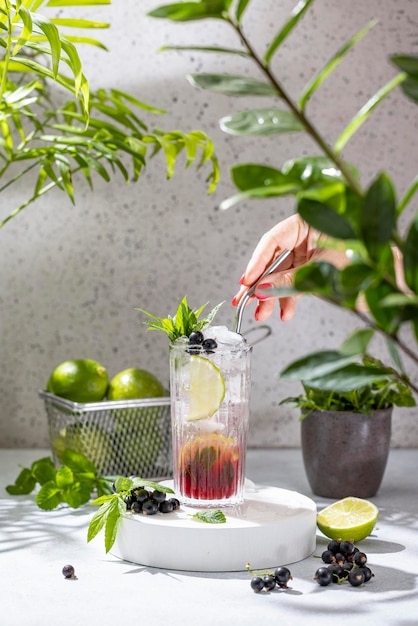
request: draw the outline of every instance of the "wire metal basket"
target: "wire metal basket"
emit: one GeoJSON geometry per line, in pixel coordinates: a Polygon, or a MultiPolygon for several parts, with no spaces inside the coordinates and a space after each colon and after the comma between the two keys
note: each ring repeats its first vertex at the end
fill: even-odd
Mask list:
{"type": "Polygon", "coordinates": [[[150,479],[159,479],[172,476],[171,424],[170,419],[170,397],[117,401],[104,401],[93,403],[75,403],[45,391],[39,391],[39,396],[44,400],[48,421],[50,441],[55,464],[60,465],[60,458],[65,448],[70,448],[85,455],[95,466],[100,475],[135,475],[150,479]]]}

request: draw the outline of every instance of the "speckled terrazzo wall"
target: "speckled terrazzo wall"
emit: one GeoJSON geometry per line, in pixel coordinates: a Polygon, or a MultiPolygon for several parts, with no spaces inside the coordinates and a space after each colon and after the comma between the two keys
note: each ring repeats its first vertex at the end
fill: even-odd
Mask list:
{"type": "MultiPolygon", "coordinates": [[[[156,156],[138,184],[126,186],[120,178],[108,185],[97,179],[93,194],[80,178],[76,183],[76,207],[57,191],[23,212],[0,231],[1,289],[0,447],[40,447],[48,445],[46,417],[37,393],[57,364],[68,358],[92,357],[106,365],[111,375],[127,367],[145,367],[168,382],[167,339],[146,332],[136,305],[162,315],[173,311],[179,298],[186,293],[192,306],[226,300],[218,321],[231,325],[235,313],[229,303],[250,255],[260,236],[278,221],[294,212],[292,199],[245,202],[223,214],[214,210],[221,200],[234,192],[227,173],[230,164],[254,160],[280,166],[284,160],[312,151],[312,145],[303,137],[252,139],[226,137],[219,131],[217,120],[232,111],[254,104],[194,90],[185,80],[186,73],[209,71],[255,75],[255,71],[244,59],[187,52],[156,53],[160,45],[193,43],[234,46],[230,29],[215,21],[204,21],[191,26],[147,18],[146,13],[160,4],[154,0],[113,0],[113,6],[100,8],[99,17],[112,23],[112,29],[99,35],[111,52],[83,50],[84,68],[93,88],[112,86],[131,92],[140,99],[169,111],[154,123],[166,129],[202,129],[214,139],[224,176],[214,196],[206,196],[205,171],[177,169],[174,179],[166,182],[162,158],[156,156]]],[[[418,53],[418,2],[414,0],[317,0],[274,62],[274,68],[295,98],[306,81],[338,48],[373,17],[379,17],[379,24],[349,55],[331,79],[326,82],[310,105],[311,116],[331,142],[364,102],[395,73],[387,58],[396,51],[418,53]]],[[[281,399],[298,391],[300,387],[279,381],[277,373],[293,358],[324,346],[337,347],[355,325],[352,317],[315,299],[302,299],[293,322],[282,324],[277,313],[271,324],[274,336],[254,349],[250,444],[282,447],[299,445],[299,425],[296,410],[278,404],[281,399]]],[[[418,171],[418,109],[397,92],[387,98],[348,147],[345,155],[362,169],[363,182],[369,181],[377,170],[388,169],[402,192],[418,171]]],[[[244,26],[260,52],[293,7],[294,0],[253,0],[244,26]]],[[[418,446],[418,409],[395,411],[393,446],[418,446]]],[[[2,194],[1,216],[5,216],[26,195],[24,189],[2,194]]],[[[248,311],[244,320],[244,329],[255,325],[248,311]]],[[[91,8],[84,17],[98,17],[91,8]]]]}

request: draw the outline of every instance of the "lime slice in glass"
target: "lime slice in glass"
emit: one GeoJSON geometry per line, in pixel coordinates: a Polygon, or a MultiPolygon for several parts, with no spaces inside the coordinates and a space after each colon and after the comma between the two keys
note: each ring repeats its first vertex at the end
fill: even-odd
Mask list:
{"type": "Polygon", "coordinates": [[[332,539],[350,540],[359,541],[371,534],[378,518],[379,510],[373,503],[367,500],[354,497],[347,497],[330,505],[317,514],[317,525],[324,535],[332,539]]]}
{"type": "Polygon", "coordinates": [[[225,396],[225,385],[223,377],[218,367],[214,365],[211,361],[205,358],[197,356],[191,356],[190,373],[189,406],[189,412],[188,421],[194,421],[206,419],[212,416],[219,408],[225,396]]]}

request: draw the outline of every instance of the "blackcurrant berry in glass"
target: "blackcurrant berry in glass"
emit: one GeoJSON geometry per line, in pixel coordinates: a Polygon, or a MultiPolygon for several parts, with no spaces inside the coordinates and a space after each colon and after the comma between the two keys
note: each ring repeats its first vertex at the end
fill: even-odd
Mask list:
{"type": "Polygon", "coordinates": [[[264,581],[261,577],[257,576],[256,576],[251,579],[251,580],[250,584],[255,593],[257,593],[263,590],[264,586],[264,581]]]}
{"type": "Polygon", "coordinates": [[[336,540],[332,540],[328,543],[327,548],[327,549],[334,553],[340,552],[340,541],[336,540]]]}
{"type": "Polygon", "coordinates": [[[367,555],[363,552],[358,551],[354,556],[354,563],[360,567],[364,566],[367,562],[367,555]]]}
{"type": "Polygon", "coordinates": [[[213,338],[208,338],[203,341],[202,346],[206,352],[211,351],[212,351],[216,349],[217,348],[217,344],[216,340],[212,339],[213,338]]]}
{"type": "Polygon", "coordinates": [[[335,554],[330,550],[326,550],[322,553],[321,557],[323,562],[329,564],[335,562],[336,558],[335,559],[335,554]]]}
{"type": "Polygon", "coordinates": [[[166,494],[167,493],[156,490],[154,490],[151,495],[151,499],[158,503],[158,504],[162,502],[166,499],[166,494]]]}
{"type": "Polygon", "coordinates": [[[314,578],[314,580],[316,580],[320,586],[328,586],[332,581],[332,572],[326,567],[320,567],[316,572],[314,578]]]}
{"type": "Polygon", "coordinates": [[[146,500],[142,505],[142,513],[145,515],[153,515],[157,513],[158,511],[158,505],[155,501],[151,500],[146,500]]]}
{"type": "Polygon", "coordinates": [[[131,505],[130,510],[134,513],[140,513],[142,510],[142,504],[139,502],[135,500],[135,501],[131,503],[131,505]]]}
{"type": "Polygon", "coordinates": [[[204,340],[204,336],[202,332],[200,331],[193,331],[189,336],[189,344],[192,345],[197,345],[201,344],[204,340]]]}
{"type": "Polygon", "coordinates": [[[160,503],[159,504],[159,511],[163,513],[170,513],[174,510],[174,506],[172,501],[170,500],[166,500],[160,503]]]}
{"type": "Polygon", "coordinates": [[[63,567],[62,572],[65,578],[73,578],[75,575],[75,571],[73,566],[68,564],[63,567]]]}
{"type": "Polygon", "coordinates": [[[276,580],[276,583],[280,586],[286,586],[287,582],[292,579],[291,573],[289,569],[283,566],[280,566],[274,570],[274,576],[276,580]]]}
{"type": "Polygon", "coordinates": [[[359,586],[365,582],[365,575],[363,569],[364,568],[355,568],[350,571],[348,575],[348,580],[351,585],[355,587],[359,586]]]}

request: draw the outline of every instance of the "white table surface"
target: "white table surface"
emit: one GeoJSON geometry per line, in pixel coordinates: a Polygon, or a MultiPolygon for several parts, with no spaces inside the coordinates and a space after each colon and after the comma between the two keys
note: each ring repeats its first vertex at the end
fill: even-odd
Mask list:
{"type": "MultiPolygon", "coordinates": [[[[0,473],[2,480],[0,495],[0,626],[111,626],[125,622],[131,625],[167,626],[171,624],[185,626],[269,626],[275,624],[282,626],[323,626],[334,623],[361,623],[367,626],[418,626],[418,450],[391,450],[387,470],[379,493],[373,500],[380,509],[379,521],[372,536],[359,544],[366,553],[375,577],[368,583],[358,588],[350,587],[348,583],[321,588],[312,578],[321,561],[313,556],[289,566],[294,577],[289,590],[256,594],[250,589],[250,576],[247,571],[230,573],[192,573],[146,567],[126,562],[105,553],[102,534],[86,544],[87,527],[96,508],[86,505],[77,510],[65,508],[51,512],[40,511],[34,502],[34,496],[9,496],[3,487],[14,482],[20,470],[19,465],[28,466],[35,460],[50,453],[46,450],[16,450],[0,449],[0,473]],[[68,562],[76,568],[77,580],[65,580],[60,570],[68,562]]],[[[312,495],[305,476],[300,450],[259,450],[249,449],[246,475],[256,483],[296,490],[314,499],[319,510],[331,502],[312,495]]],[[[316,555],[320,555],[327,542],[318,530],[316,555]]]]}

